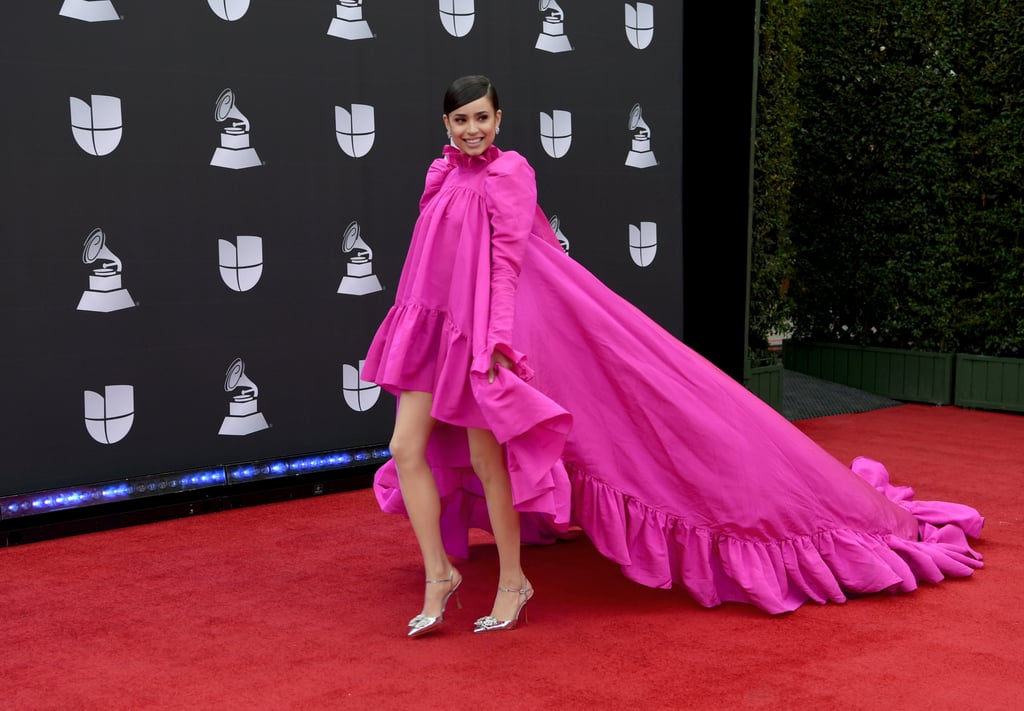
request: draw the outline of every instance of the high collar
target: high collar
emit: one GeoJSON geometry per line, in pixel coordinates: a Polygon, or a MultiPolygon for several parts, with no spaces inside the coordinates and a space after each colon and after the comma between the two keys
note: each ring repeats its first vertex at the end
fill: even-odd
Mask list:
{"type": "Polygon", "coordinates": [[[475,156],[469,156],[450,144],[443,147],[443,154],[447,161],[457,167],[469,167],[475,165],[480,166],[488,164],[495,159],[501,154],[501,150],[492,143],[482,154],[475,156]]]}

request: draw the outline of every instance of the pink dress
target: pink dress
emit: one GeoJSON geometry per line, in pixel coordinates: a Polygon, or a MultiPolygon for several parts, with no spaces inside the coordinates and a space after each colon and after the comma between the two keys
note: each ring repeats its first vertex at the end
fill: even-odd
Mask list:
{"type": "MultiPolygon", "coordinates": [[[[627,578],[651,587],[684,586],[699,603],[710,607],[729,600],[753,604],[773,614],[793,610],[806,601],[843,602],[848,595],[917,588],[918,582],[968,575],[983,563],[966,538],[979,536],[984,521],[975,509],[955,503],[915,501],[909,487],[893,487],[882,464],[862,457],[845,467],[763,402],[597,280],[562,250],[537,205],[534,172],[521,155],[491,147],[482,157],[470,158],[450,147],[429,168],[417,222],[394,304],[375,336],[366,359],[364,377],[395,393],[410,389],[432,392],[437,425],[427,451],[442,499],[442,535],[450,554],[467,557],[469,527],[490,528],[482,489],[469,464],[465,427],[490,428],[505,447],[516,508],[522,513],[523,542],[548,543],[579,526],[602,554],[619,564],[627,578]],[[495,347],[514,360],[514,373],[500,368],[493,384],[486,376],[495,347]]],[[[374,490],[383,511],[405,514],[395,466],[389,461],[375,475],[374,490]]]]}

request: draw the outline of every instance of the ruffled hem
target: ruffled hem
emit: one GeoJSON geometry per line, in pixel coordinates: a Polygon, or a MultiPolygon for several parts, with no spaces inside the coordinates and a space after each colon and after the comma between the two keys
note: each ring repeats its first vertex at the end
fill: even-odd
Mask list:
{"type": "MultiPolygon", "coordinates": [[[[572,416],[521,378],[506,369],[498,369],[491,383],[486,372],[473,371],[470,376],[471,390],[483,419],[482,427],[490,430],[504,447],[514,506],[524,514],[521,529],[524,543],[551,543],[568,531],[571,515],[571,495],[570,480],[560,458],[572,425],[572,416]]],[[[433,472],[442,502],[441,528],[447,551],[462,558],[468,555],[468,528],[490,529],[482,488],[469,463],[468,446],[464,431],[454,422],[440,418],[428,444],[427,458],[433,472]]],[[[374,487],[378,502],[385,512],[407,515],[402,499],[397,471],[392,460],[383,465],[376,474],[374,487]]]]}
{"type": "Polygon", "coordinates": [[[363,371],[364,379],[377,384],[394,395],[411,390],[435,394],[432,415],[438,420],[462,427],[487,427],[467,377],[473,362],[471,342],[452,320],[447,312],[414,303],[405,303],[391,307],[368,349],[363,371]]]}
{"type": "MultiPolygon", "coordinates": [[[[906,487],[891,487],[886,469],[876,461],[858,457],[851,469],[917,519],[918,540],[908,540],[891,533],[836,529],[769,542],[744,539],[706,527],[690,525],[677,516],[651,507],[634,497],[628,496],[570,464],[566,469],[559,460],[550,475],[566,483],[550,489],[551,497],[516,504],[522,515],[523,543],[548,544],[566,536],[574,525],[580,527],[601,554],[620,565],[624,576],[647,587],[666,588],[681,584],[698,603],[709,608],[728,602],[750,603],[774,615],[794,610],[806,601],[844,603],[850,596],[915,590],[921,582],[936,583],[948,577],[965,577],[983,566],[982,556],[971,548],[966,537],[977,537],[984,519],[971,507],[953,503],[911,500],[906,487]],[[553,515],[548,506],[571,486],[571,515],[566,519],[553,515]]],[[[449,554],[468,557],[468,528],[490,530],[483,494],[471,469],[459,467],[435,470],[442,496],[442,532],[449,554]]],[[[405,514],[393,464],[379,470],[374,487],[380,507],[386,512],[405,514]]],[[[555,504],[556,510],[565,511],[564,504],[555,504]]]]}
{"type": "MultiPolygon", "coordinates": [[[[725,602],[751,603],[774,615],[794,610],[805,602],[845,602],[848,596],[890,591],[905,592],[916,589],[920,581],[935,583],[946,577],[965,577],[982,566],[982,556],[970,548],[966,537],[980,532],[984,521],[977,511],[963,505],[940,502],[915,502],[902,496],[889,499],[908,512],[927,510],[928,520],[918,518],[918,540],[907,540],[891,533],[836,529],[769,542],[746,540],[705,527],[693,526],[670,514],[649,507],[635,498],[626,496],[576,468],[570,467],[574,516],[600,553],[620,564],[625,577],[650,587],[667,588],[680,583],[702,606],[713,607],[725,602]]],[[[888,474],[880,463],[864,458],[856,459],[853,469],[883,493],[900,490],[888,485],[888,474]]]]}

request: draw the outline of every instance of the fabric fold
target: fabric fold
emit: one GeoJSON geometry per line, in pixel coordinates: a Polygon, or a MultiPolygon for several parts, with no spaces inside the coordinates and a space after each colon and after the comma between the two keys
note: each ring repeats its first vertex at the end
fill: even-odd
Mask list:
{"type": "MultiPolygon", "coordinates": [[[[492,290],[491,221],[494,211],[487,198],[489,176],[518,176],[507,184],[519,192],[533,177],[523,157],[494,149],[473,159],[453,156],[432,166],[396,300],[369,348],[363,376],[394,393],[415,389],[433,394],[435,425],[426,454],[441,495],[441,535],[451,555],[467,557],[469,528],[490,529],[482,488],[470,465],[465,427],[490,429],[504,447],[524,542],[542,544],[582,533],[632,581],[659,589],[680,585],[702,606],[741,601],[774,614],[792,611],[805,602],[838,603],[860,594],[913,590],[921,583],[971,575],[983,562],[967,541],[981,534],[984,520],[976,510],[963,504],[915,500],[911,487],[893,485],[883,464],[861,456],[846,467],[771,408],[594,277],[561,249],[543,213],[534,204],[522,207],[534,216],[526,236],[521,213],[500,218],[499,289],[492,290]],[[488,376],[495,349],[513,361],[513,369],[497,367],[493,383],[488,376]],[[499,300],[498,323],[489,323],[491,299],[499,300]]],[[[378,470],[373,486],[382,511],[405,514],[397,472],[391,461],[378,470]]]]}
{"type": "MultiPolygon", "coordinates": [[[[890,534],[848,530],[824,531],[771,542],[745,540],[689,524],[684,520],[652,509],[587,476],[584,472],[570,468],[574,497],[574,518],[600,553],[620,564],[624,575],[642,585],[664,588],[680,583],[700,604],[710,607],[726,602],[750,603],[774,614],[791,611],[805,602],[845,602],[850,595],[864,595],[888,590],[906,592],[916,589],[919,582],[936,583],[947,577],[965,577],[982,566],[981,556],[971,549],[964,531],[955,520],[939,527],[920,521],[921,538],[911,541],[890,534]]],[[[909,503],[900,498],[898,505],[909,503]]]]}

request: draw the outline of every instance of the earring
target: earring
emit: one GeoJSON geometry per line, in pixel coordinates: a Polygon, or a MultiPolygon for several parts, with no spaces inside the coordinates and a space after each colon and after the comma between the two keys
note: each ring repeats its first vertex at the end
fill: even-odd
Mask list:
{"type": "Polygon", "coordinates": [[[495,135],[501,134],[500,133],[500,126],[497,126],[495,129],[495,135]]]}
{"type": "Polygon", "coordinates": [[[451,139],[452,137],[451,131],[450,130],[446,130],[446,135],[448,139],[451,139]]]}

